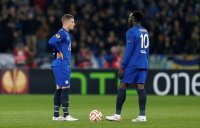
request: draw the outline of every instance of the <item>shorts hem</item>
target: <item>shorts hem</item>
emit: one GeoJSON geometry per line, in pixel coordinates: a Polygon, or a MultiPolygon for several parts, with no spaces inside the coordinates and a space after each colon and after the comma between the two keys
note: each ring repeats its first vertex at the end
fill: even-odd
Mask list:
{"type": "Polygon", "coordinates": [[[56,84],[57,86],[62,87],[70,86],[70,84],[66,85],[62,85],[56,84]]]}

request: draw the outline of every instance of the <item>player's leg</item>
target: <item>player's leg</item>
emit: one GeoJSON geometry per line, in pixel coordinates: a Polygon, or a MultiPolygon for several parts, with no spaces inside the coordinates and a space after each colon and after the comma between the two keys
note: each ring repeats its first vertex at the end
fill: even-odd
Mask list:
{"type": "Polygon", "coordinates": [[[120,121],[121,119],[121,111],[124,103],[126,99],[126,90],[129,84],[121,82],[120,85],[117,96],[116,103],[116,114],[115,114],[111,116],[106,116],[106,119],[110,121],[120,121]]]}
{"type": "Polygon", "coordinates": [[[54,117],[59,117],[59,109],[61,104],[61,100],[60,99],[62,90],[61,87],[60,88],[57,84],[56,89],[54,96],[54,117]]]}
{"type": "Polygon", "coordinates": [[[139,71],[137,78],[137,84],[135,84],[135,87],[137,91],[138,96],[139,112],[139,116],[135,119],[131,120],[134,122],[143,122],[147,121],[145,112],[146,108],[146,104],[147,98],[146,89],[145,91],[144,84],[146,79],[147,71],[145,70],[141,70],[143,71],[139,71]]]}
{"type": "Polygon", "coordinates": [[[63,107],[64,119],[66,121],[76,121],[79,119],[72,117],[69,113],[69,96],[70,86],[65,86],[63,87],[62,88],[61,99],[62,109],[63,107]]]}
{"type": "Polygon", "coordinates": [[[56,85],[56,90],[54,96],[54,112],[52,120],[56,120],[56,121],[60,120],[64,120],[64,118],[59,116],[59,109],[61,104],[61,100],[60,99],[62,90],[61,86],[58,85],[60,84],[59,81],[60,76],[59,69],[58,67],[53,67],[53,71],[55,79],[56,84],[57,86],[56,85]]]}
{"type": "Polygon", "coordinates": [[[69,113],[69,100],[70,84],[70,76],[71,72],[70,68],[66,67],[61,67],[60,71],[61,73],[60,82],[62,86],[62,90],[60,99],[61,101],[63,112],[64,115],[63,116],[65,121],[77,121],[78,119],[71,117],[69,113]]]}
{"type": "Polygon", "coordinates": [[[129,68],[125,68],[123,76],[120,82],[120,86],[118,92],[116,104],[116,114],[115,114],[111,116],[107,116],[106,119],[112,121],[120,121],[121,119],[121,112],[124,101],[125,103],[126,97],[126,90],[130,83],[131,84],[135,78],[135,76],[136,76],[134,72],[135,72],[135,69],[129,68]]]}
{"type": "Polygon", "coordinates": [[[126,91],[128,87],[129,84],[125,83],[122,83],[121,81],[120,86],[118,92],[116,103],[116,113],[117,115],[121,115],[121,112],[124,101],[125,103],[126,97],[126,91]]]}
{"type": "Polygon", "coordinates": [[[135,85],[137,86],[138,99],[139,107],[139,115],[141,116],[145,116],[145,112],[147,97],[146,90],[144,88],[144,84],[139,84],[135,85]]]}
{"type": "Polygon", "coordinates": [[[62,87],[61,97],[60,98],[62,105],[63,113],[63,117],[65,117],[69,115],[69,110],[68,112],[69,106],[69,92],[70,86],[65,86],[67,87],[62,87]]]}

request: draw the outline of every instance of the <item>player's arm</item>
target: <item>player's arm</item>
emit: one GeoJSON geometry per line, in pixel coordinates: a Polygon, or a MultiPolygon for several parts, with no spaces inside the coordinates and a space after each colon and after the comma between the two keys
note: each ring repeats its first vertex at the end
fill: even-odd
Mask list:
{"type": "Polygon", "coordinates": [[[61,52],[61,50],[59,46],[59,44],[64,38],[64,34],[62,32],[58,32],[58,33],[52,36],[49,41],[49,45],[53,47],[57,52],[61,52]]]}
{"type": "Polygon", "coordinates": [[[126,36],[126,47],[125,51],[121,65],[121,66],[123,69],[127,66],[128,62],[130,59],[132,51],[134,46],[133,41],[133,33],[132,35],[131,31],[127,31],[126,36]]]}
{"type": "Polygon", "coordinates": [[[64,34],[62,32],[58,32],[58,33],[52,36],[49,41],[49,45],[53,47],[57,53],[56,54],[57,58],[63,58],[63,55],[59,46],[59,44],[64,38],[64,34]]]}

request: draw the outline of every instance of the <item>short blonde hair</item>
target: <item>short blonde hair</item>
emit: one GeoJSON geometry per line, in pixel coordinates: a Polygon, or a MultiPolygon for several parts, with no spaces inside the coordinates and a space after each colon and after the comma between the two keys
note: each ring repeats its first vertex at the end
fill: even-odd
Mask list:
{"type": "Polygon", "coordinates": [[[74,19],[73,15],[69,14],[64,14],[61,19],[62,23],[70,19],[74,19]]]}

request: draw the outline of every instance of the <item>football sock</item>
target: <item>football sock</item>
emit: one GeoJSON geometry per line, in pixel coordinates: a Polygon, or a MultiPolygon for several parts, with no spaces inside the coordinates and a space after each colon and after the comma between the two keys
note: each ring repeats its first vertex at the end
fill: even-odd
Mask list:
{"type": "Polygon", "coordinates": [[[147,97],[145,89],[140,89],[142,90],[137,90],[138,96],[139,98],[138,99],[140,112],[139,115],[141,116],[145,116],[145,110],[147,97]]]}
{"type": "Polygon", "coordinates": [[[64,115],[65,118],[68,114],[69,115],[68,109],[69,107],[69,88],[64,88],[66,89],[62,89],[61,98],[61,102],[64,115]]]}
{"type": "Polygon", "coordinates": [[[126,99],[126,88],[119,88],[118,95],[117,96],[116,109],[116,114],[120,115],[121,114],[121,110],[124,102],[126,99]]]}
{"type": "Polygon", "coordinates": [[[60,97],[61,95],[62,89],[56,89],[54,96],[54,117],[59,117],[59,110],[61,103],[60,97]]]}

